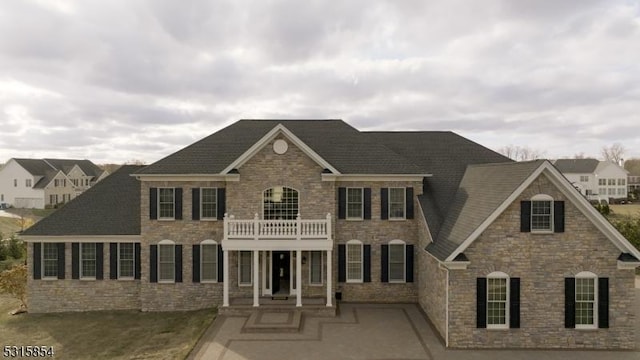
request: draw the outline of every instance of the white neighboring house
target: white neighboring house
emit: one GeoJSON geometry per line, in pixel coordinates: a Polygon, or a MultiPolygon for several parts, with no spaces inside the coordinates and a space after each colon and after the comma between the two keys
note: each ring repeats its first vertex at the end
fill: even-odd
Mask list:
{"type": "Polygon", "coordinates": [[[553,162],[557,169],[589,200],[596,200],[609,202],[613,199],[626,199],[628,196],[628,171],[617,164],[609,161],[601,161],[594,159],[560,159],[553,162]]]}
{"type": "Polygon", "coordinates": [[[12,206],[20,208],[44,208],[48,205],[52,206],[69,201],[94,184],[107,176],[108,172],[102,170],[96,165],[88,160],[58,159],[23,159],[11,158],[0,171],[0,205],[12,206]]]}

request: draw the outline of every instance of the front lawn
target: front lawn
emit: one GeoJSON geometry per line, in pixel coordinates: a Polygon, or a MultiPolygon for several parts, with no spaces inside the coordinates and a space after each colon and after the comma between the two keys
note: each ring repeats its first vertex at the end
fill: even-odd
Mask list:
{"type": "Polygon", "coordinates": [[[56,359],[184,359],[200,337],[216,316],[216,311],[212,309],[184,312],[145,313],[137,311],[113,311],[74,313],[9,315],[8,312],[18,307],[19,302],[0,294],[0,351],[5,345],[28,346],[26,345],[53,346],[56,359]]]}
{"type": "Polygon", "coordinates": [[[613,215],[616,216],[620,215],[625,216],[630,216],[636,218],[640,217],[640,204],[627,204],[623,205],[610,205],[610,209],[613,211],[613,215]]]}

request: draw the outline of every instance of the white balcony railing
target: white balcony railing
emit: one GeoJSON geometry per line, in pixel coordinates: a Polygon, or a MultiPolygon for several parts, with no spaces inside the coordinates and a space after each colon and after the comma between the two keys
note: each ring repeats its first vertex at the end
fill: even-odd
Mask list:
{"type": "Polygon", "coordinates": [[[236,220],[234,216],[225,214],[224,221],[224,238],[228,240],[238,239],[247,240],[293,240],[316,239],[331,239],[331,215],[328,213],[325,219],[315,220],[302,220],[299,214],[295,220],[260,220],[257,213],[253,220],[236,220]]]}

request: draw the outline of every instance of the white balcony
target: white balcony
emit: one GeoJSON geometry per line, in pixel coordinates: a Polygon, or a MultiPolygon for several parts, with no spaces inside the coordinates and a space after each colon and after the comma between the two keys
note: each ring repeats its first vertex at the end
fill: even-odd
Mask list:
{"type": "Polygon", "coordinates": [[[237,219],[232,215],[224,215],[224,227],[223,248],[230,250],[332,250],[332,238],[331,215],[327,214],[326,219],[302,219],[299,213],[295,220],[261,220],[256,213],[253,219],[237,219]]]}

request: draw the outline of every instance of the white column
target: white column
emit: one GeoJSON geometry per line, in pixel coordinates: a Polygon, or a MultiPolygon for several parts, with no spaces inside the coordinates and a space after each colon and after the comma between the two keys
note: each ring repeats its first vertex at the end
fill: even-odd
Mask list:
{"type": "Polygon", "coordinates": [[[258,308],[259,304],[259,251],[255,250],[254,252],[253,250],[253,306],[258,308]]]}
{"type": "Polygon", "coordinates": [[[326,279],[327,289],[327,301],[326,306],[331,308],[332,304],[332,250],[328,250],[327,253],[326,259],[327,267],[326,279]]]}
{"type": "Polygon", "coordinates": [[[302,257],[301,250],[297,250],[296,255],[296,306],[301,308],[302,304],[301,297],[302,287],[301,283],[302,265],[302,257]]]}
{"type": "Polygon", "coordinates": [[[228,271],[229,263],[229,254],[228,250],[223,250],[223,307],[228,307],[229,305],[229,269],[228,271]]]}

